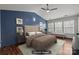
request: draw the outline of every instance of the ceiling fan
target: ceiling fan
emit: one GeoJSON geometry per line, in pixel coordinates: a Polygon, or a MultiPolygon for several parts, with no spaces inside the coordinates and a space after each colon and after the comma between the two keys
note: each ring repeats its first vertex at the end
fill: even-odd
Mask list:
{"type": "Polygon", "coordinates": [[[46,11],[47,12],[54,11],[52,10],[57,10],[58,8],[49,9],[48,3],[47,5],[46,3],[47,8],[41,8],[41,9],[46,11]]]}

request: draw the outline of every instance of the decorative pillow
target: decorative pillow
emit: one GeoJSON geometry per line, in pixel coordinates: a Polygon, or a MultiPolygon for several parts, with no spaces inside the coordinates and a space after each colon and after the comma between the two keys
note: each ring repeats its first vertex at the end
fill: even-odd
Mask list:
{"type": "Polygon", "coordinates": [[[35,35],[35,32],[28,32],[29,36],[34,35],[35,35]]]}
{"type": "Polygon", "coordinates": [[[42,32],[36,32],[36,34],[42,34],[42,32]]]}

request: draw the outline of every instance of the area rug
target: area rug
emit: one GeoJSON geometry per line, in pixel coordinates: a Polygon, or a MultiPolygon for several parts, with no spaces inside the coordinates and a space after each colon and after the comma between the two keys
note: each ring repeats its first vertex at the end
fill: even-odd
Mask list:
{"type": "MultiPolygon", "coordinates": [[[[59,55],[59,52],[61,48],[62,48],[64,44],[64,40],[62,40],[58,39],[56,44],[55,44],[49,49],[51,52],[50,56],[51,55],[59,55]]],[[[33,48],[29,48],[25,45],[27,44],[23,44],[18,46],[21,51],[23,54],[24,55],[33,55],[32,52],[33,48]]]]}

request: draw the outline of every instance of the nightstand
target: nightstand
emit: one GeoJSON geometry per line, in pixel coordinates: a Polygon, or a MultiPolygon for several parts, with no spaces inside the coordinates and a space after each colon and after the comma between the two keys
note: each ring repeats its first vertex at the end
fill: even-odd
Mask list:
{"type": "Polygon", "coordinates": [[[17,38],[17,42],[18,44],[23,43],[27,42],[25,40],[25,36],[24,35],[20,35],[18,32],[16,38],[17,38]]]}

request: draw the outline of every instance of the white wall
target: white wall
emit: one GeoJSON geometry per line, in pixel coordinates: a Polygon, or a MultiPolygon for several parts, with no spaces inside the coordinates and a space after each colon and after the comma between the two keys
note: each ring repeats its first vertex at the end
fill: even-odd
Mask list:
{"type": "MultiPolygon", "coordinates": [[[[75,49],[79,49],[79,36],[75,35],[75,37],[73,41],[73,48],[75,49]]],[[[78,24],[78,20],[79,16],[78,16],[76,21],[75,22],[75,32],[77,33],[78,32],[79,33],[78,29],[79,25],[78,24]]]]}
{"type": "MultiPolygon", "coordinates": [[[[72,41],[75,42],[71,44],[73,44],[73,48],[79,49],[79,39],[77,35],[75,34],[78,33],[78,18],[79,16],[77,15],[74,16],[66,17],[57,19],[49,20],[48,23],[52,22],[63,21],[61,22],[68,20],[74,20],[74,34],[70,34],[62,33],[65,35],[69,37],[74,37],[76,38],[72,41]]],[[[63,26],[62,28],[64,29],[63,26]]],[[[64,31],[64,30],[63,29],[63,31],[64,31]]]]}

